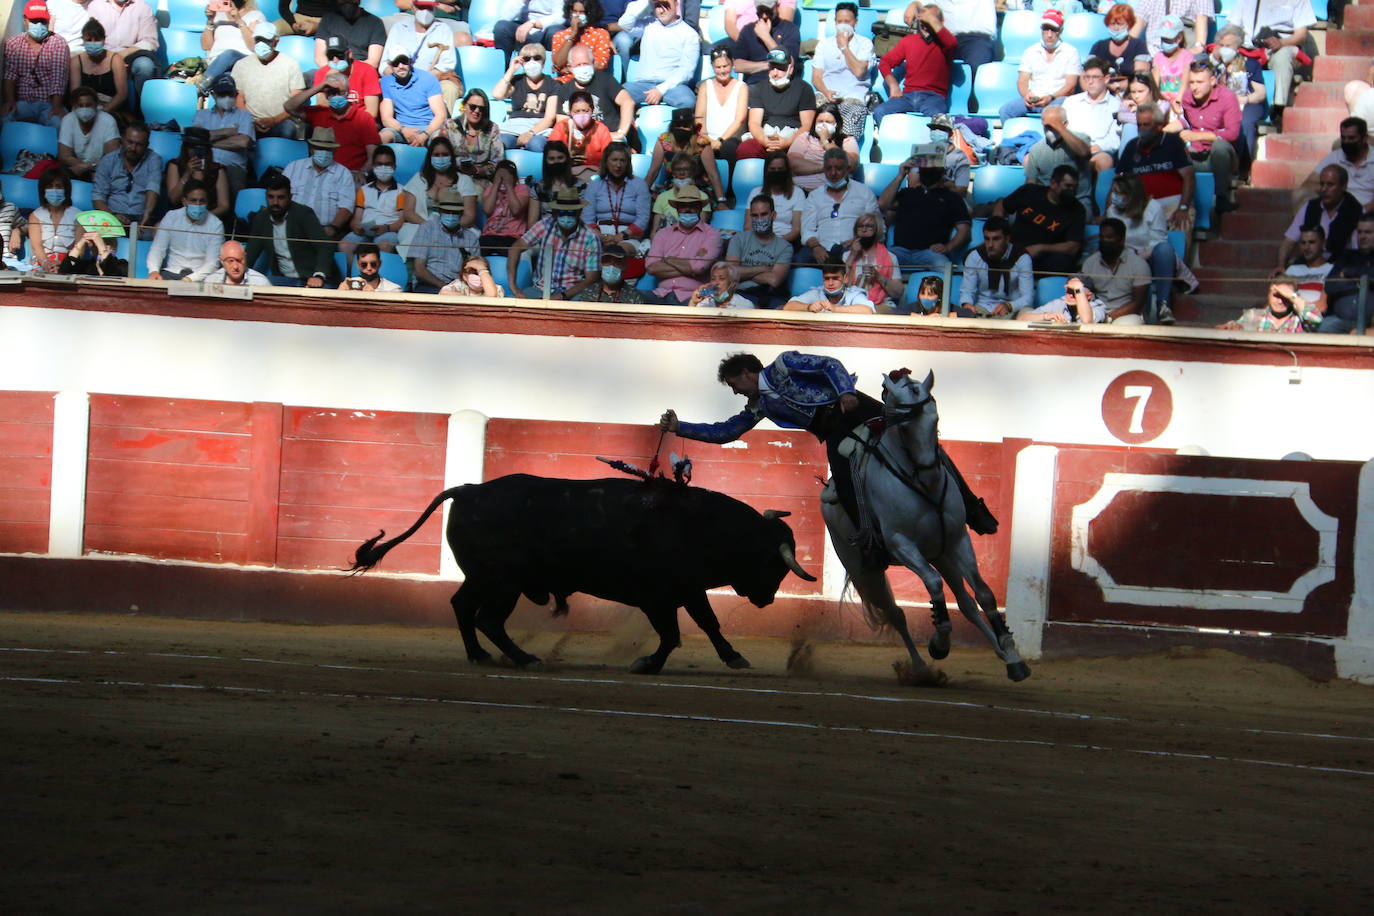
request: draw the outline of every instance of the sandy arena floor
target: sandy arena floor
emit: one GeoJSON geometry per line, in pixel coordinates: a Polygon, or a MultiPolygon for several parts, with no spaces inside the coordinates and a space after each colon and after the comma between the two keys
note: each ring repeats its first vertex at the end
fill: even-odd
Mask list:
{"type": "Polygon", "coordinates": [[[703,639],[691,635],[661,677],[634,678],[624,668],[652,644],[643,619],[611,635],[512,634],[550,664],[543,674],[468,666],[455,631],[186,622],[144,618],[0,614],[0,762],[5,805],[0,836],[0,913],[652,912],[1219,913],[1368,913],[1373,905],[1374,689],[1345,683],[1317,683],[1289,670],[1222,653],[1181,651],[1145,658],[1039,663],[1031,680],[1014,686],[990,651],[956,651],[945,663],[951,685],[935,692],[898,687],[890,669],[894,648],[734,639],[754,669],[724,670],[703,639]]]}

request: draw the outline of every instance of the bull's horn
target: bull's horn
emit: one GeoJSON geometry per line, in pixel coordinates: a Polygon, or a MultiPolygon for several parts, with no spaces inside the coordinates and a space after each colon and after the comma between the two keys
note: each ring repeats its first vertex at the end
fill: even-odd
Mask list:
{"type": "Polygon", "coordinates": [[[786,542],[779,545],[779,552],[782,558],[791,571],[804,580],[811,582],[817,581],[816,577],[808,573],[799,563],[796,559],[792,546],[786,542]]]}
{"type": "Polygon", "coordinates": [[[782,510],[776,510],[771,509],[763,511],[763,517],[766,519],[780,519],[790,516],[790,512],[782,510]]]}

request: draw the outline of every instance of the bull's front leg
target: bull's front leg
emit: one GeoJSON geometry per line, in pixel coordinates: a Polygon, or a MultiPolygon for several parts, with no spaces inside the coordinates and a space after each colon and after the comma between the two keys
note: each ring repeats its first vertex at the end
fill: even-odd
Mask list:
{"type": "Polygon", "coordinates": [[[751,668],[749,661],[737,651],[733,647],[721,634],[719,622],[704,591],[687,601],[685,608],[690,617],[708,638],[717,652],[719,657],[728,667],[736,669],[751,668]]]}
{"type": "Polygon", "coordinates": [[[680,633],[676,606],[644,606],[643,610],[660,639],[659,647],[653,654],[636,659],[630,669],[631,673],[642,674],[656,674],[660,672],[670,654],[680,643],[680,633]]]}

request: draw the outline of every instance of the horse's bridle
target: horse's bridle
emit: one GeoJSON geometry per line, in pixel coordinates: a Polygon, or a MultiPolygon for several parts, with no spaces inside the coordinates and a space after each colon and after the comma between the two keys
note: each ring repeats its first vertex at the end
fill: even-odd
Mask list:
{"type": "MultiPolygon", "coordinates": [[[[911,422],[921,415],[927,405],[933,402],[933,397],[927,390],[920,399],[910,403],[904,402],[894,405],[884,404],[883,416],[888,426],[896,427],[911,422]]],[[[908,454],[908,458],[913,461],[913,470],[917,471],[933,469],[940,463],[937,432],[937,442],[936,457],[929,463],[919,464],[908,454]]],[[[915,387],[910,383],[910,370],[895,370],[889,374],[889,378],[894,384],[905,379],[908,387],[915,387]]]]}

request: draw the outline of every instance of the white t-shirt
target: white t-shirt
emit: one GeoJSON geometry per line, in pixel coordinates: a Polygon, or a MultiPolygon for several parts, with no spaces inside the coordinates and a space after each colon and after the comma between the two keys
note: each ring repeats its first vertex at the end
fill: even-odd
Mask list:
{"type": "Polygon", "coordinates": [[[71,53],[75,54],[84,51],[84,41],[81,34],[84,27],[91,17],[83,3],[79,3],[74,0],[47,0],[46,4],[51,18],[50,23],[51,28],[68,43],[71,53]]]}
{"type": "Polygon", "coordinates": [[[826,295],[823,286],[817,286],[793,297],[796,300],[808,305],[822,301],[835,305],[849,306],[856,305],[865,305],[871,312],[876,310],[866,291],[854,286],[845,287],[839,299],[831,301],[826,295]]]}
{"type": "MultiPolygon", "coordinates": [[[[839,47],[835,37],[828,36],[819,40],[813,59],[813,71],[819,71],[827,88],[842,98],[863,101],[869,90],[869,83],[856,77],[850,69],[843,51],[839,47]]],[[[849,52],[858,60],[871,64],[874,58],[874,48],[871,40],[856,33],[850,40],[849,52]]]]}
{"type": "Polygon", "coordinates": [[[244,99],[247,111],[255,118],[275,117],[283,113],[285,100],[305,88],[305,81],[299,65],[295,59],[279,52],[270,63],[264,64],[253,54],[237,62],[231,72],[244,99]]]}
{"type": "MultiPolygon", "coordinates": [[[[252,51],[245,40],[239,25],[230,21],[224,13],[217,13],[213,25],[213,42],[208,54],[207,63],[213,62],[223,51],[235,51],[245,55],[250,55],[252,51]]],[[[242,22],[251,31],[257,25],[266,21],[264,14],[256,10],[241,10],[239,14],[242,22]]]]}
{"type": "Polygon", "coordinates": [[[78,158],[92,165],[97,164],[105,152],[104,147],[107,142],[119,139],[119,131],[117,123],[111,114],[99,110],[89,133],[82,132],[79,120],[74,112],[70,112],[62,118],[59,129],[59,144],[69,146],[78,158]]]}
{"type": "MultiPolygon", "coordinates": [[[[450,21],[436,18],[422,34],[417,32],[413,15],[402,15],[387,34],[382,57],[384,64],[388,63],[401,53],[410,56],[416,69],[431,71],[454,71],[458,70],[454,36],[450,21]]],[[[491,87],[485,87],[489,93],[491,87]]]]}
{"type": "Polygon", "coordinates": [[[1028,91],[1031,96],[1049,96],[1061,90],[1067,76],[1081,74],[1082,70],[1079,51],[1068,42],[1061,40],[1053,52],[1047,51],[1040,42],[1025,51],[1018,71],[1030,74],[1028,91]]]}
{"type": "Polygon", "coordinates": [[[775,217],[773,225],[773,230],[776,235],[784,236],[791,232],[794,211],[799,211],[805,206],[806,192],[794,183],[794,188],[790,197],[785,197],[777,193],[771,195],[775,208],[775,217]]]}
{"type": "Polygon", "coordinates": [[[1228,23],[1233,23],[1244,29],[1247,44],[1253,45],[1255,33],[1266,26],[1281,34],[1288,34],[1300,27],[1309,27],[1317,22],[1310,0],[1238,0],[1228,17],[1228,23]]]}

